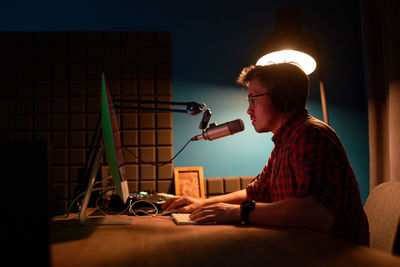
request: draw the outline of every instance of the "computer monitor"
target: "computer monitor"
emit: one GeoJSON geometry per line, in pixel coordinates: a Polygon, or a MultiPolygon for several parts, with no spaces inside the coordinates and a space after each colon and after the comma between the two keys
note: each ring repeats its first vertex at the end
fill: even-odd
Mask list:
{"type": "Polygon", "coordinates": [[[118,126],[117,118],[114,105],[112,99],[110,92],[106,84],[104,74],[102,74],[102,81],[101,104],[101,115],[102,129],[105,153],[106,159],[114,184],[117,188],[118,193],[123,203],[127,203],[126,202],[129,196],[129,192],[126,179],[125,178],[125,172],[124,161],[118,126]]]}
{"type": "Polygon", "coordinates": [[[88,167],[90,172],[89,180],[87,189],[79,215],[79,220],[82,225],[121,224],[131,224],[131,220],[128,218],[121,218],[116,215],[106,216],[87,216],[87,208],[91,193],[94,189],[95,179],[99,169],[103,152],[105,152],[106,160],[108,166],[115,186],[119,195],[125,204],[129,196],[129,191],[125,175],[124,162],[118,126],[118,123],[115,109],[110,92],[106,84],[104,73],[102,74],[101,93],[101,124],[103,139],[103,144],[98,146],[94,146],[95,151],[93,160],[88,167]]]}

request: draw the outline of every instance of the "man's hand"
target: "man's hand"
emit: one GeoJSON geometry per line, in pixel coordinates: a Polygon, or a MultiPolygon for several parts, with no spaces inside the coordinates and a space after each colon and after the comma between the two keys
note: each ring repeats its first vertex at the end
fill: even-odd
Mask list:
{"type": "Polygon", "coordinates": [[[190,219],[194,221],[199,223],[210,222],[214,222],[220,224],[237,224],[241,222],[240,209],[240,205],[235,204],[218,203],[207,206],[196,209],[190,216],[190,219]]]}
{"type": "Polygon", "coordinates": [[[168,211],[175,209],[179,209],[178,212],[183,213],[190,213],[205,205],[204,200],[192,198],[187,196],[184,196],[180,197],[174,197],[170,198],[163,204],[162,209],[166,209],[168,211]]]}

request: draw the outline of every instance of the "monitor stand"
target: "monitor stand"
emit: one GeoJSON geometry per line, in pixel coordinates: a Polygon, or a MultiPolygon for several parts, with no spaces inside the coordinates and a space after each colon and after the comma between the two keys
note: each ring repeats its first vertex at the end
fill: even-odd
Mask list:
{"type": "MultiPolygon", "coordinates": [[[[100,163],[104,148],[102,146],[96,150],[98,151],[95,156],[94,162],[91,167],[92,167],[89,180],[87,189],[79,215],[79,220],[80,224],[88,226],[93,225],[123,225],[132,224],[131,219],[121,217],[117,215],[97,216],[89,216],[87,209],[91,194],[92,191],[94,191],[94,186],[96,175],[99,169],[100,163]]],[[[127,189],[127,181],[123,181],[121,184],[121,188],[127,189]]]]}

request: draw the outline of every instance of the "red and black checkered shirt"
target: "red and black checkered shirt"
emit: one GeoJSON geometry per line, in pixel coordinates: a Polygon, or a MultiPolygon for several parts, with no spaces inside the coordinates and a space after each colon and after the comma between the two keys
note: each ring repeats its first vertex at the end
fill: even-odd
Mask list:
{"type": "Polygon", "coordinates": [[[324,123],[308,114],[307,109],[303,112],[290,119],[272,138],[275,145],[268,161],[263,170],[247,188],[247,193],[250,198],[260,202],[274,202],[294,197],[301,197],[312,196],[331,212],[334,218],[334,223],[328,233],[340,238],[354,241],[359,244],[369,245],[369,233],[367,217],[364,212],[357,182],[355,176],[344,149],[335,131],[324,123]]]}

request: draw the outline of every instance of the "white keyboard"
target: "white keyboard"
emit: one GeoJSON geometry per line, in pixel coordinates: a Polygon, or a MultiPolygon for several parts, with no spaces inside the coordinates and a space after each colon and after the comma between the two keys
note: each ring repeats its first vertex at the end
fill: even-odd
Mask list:
{"type": "Polygon", "coordinates": [[[197,224],[197,223],[189,219],[190,214],[188,213],[172,213],[171,215],[173,219],[177,225],[190,225],[197,224]]]}
{"type": "Polygon", "coordinates": [[[171,216],[177,225],[197,225],[199,224],[210,225],[217,224],[214,222],[206,222],[198,223],[191,220],[190,220],[189,216],[191,215],[188,213],[172,213],[171,216]]]}

